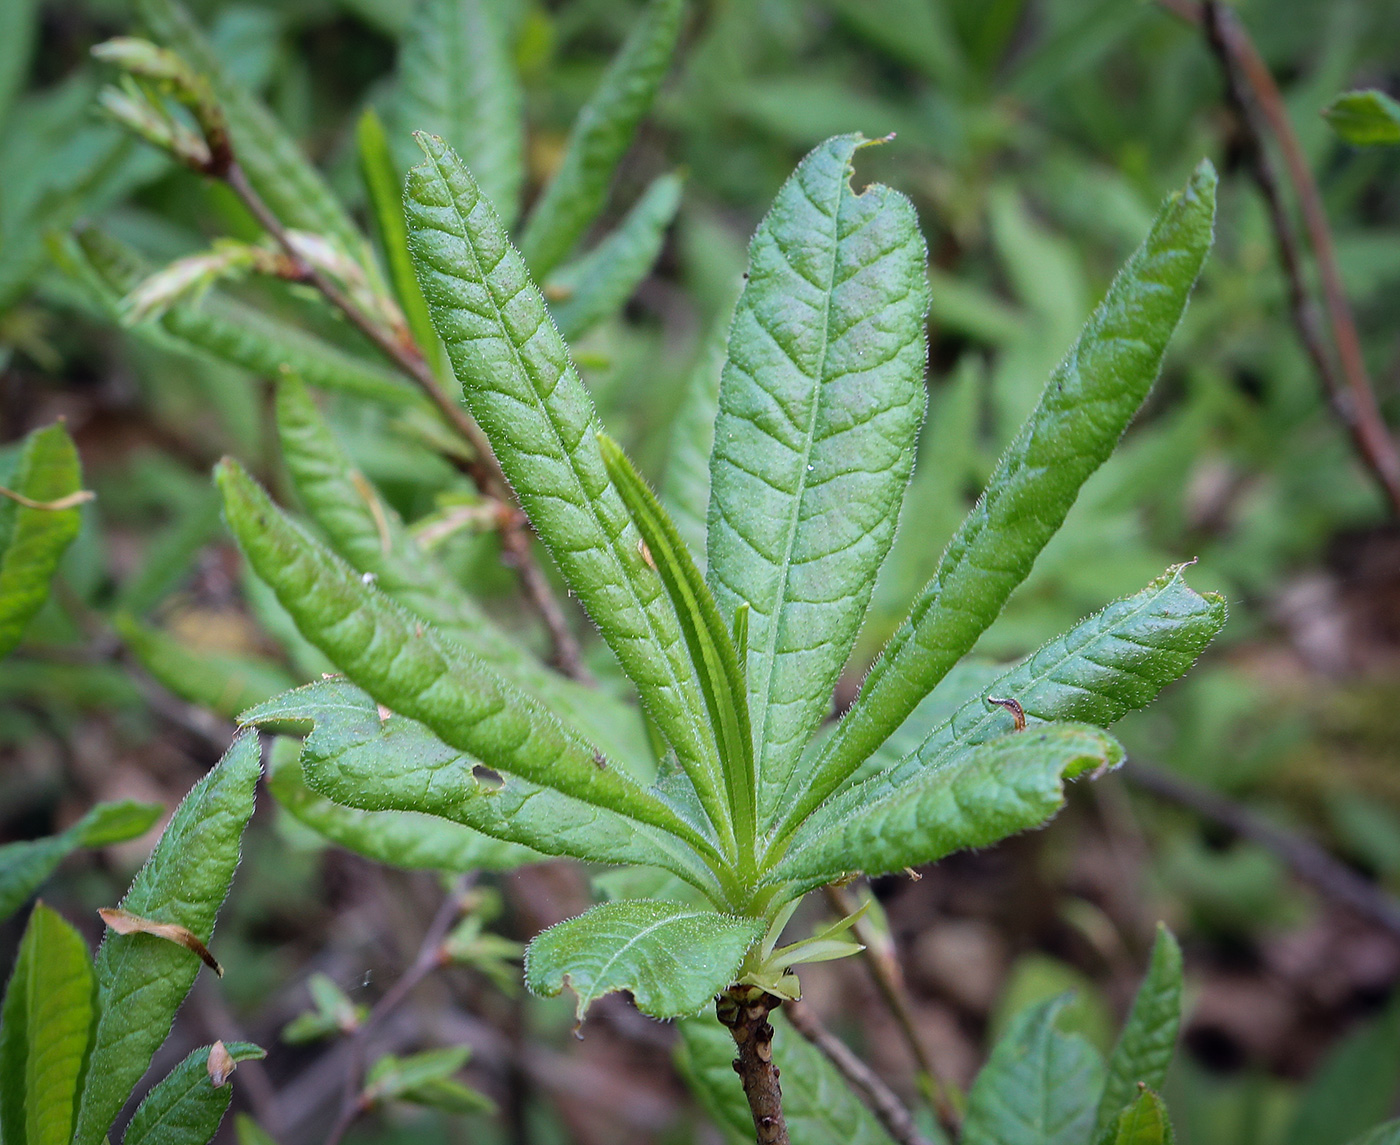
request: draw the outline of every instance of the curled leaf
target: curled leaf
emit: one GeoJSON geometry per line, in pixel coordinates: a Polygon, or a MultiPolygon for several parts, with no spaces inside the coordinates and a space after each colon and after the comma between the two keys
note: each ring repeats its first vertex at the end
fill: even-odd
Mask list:
{"type": "Polygon", "coordinates": [[[162,923],[136,915],[118,908],[101,908],[97,911],[108,927],[118,934],[125,935],[136,933],[145,933],[183,946],[194,953],[219,976],[223,977],[223,969],[201,940],[185,927],[176,924],[162,923]]]}

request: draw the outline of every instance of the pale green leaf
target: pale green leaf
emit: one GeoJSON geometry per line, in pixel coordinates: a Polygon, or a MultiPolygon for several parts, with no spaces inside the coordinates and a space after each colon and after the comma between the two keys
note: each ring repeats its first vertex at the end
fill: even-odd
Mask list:
{"type": "MultiPolygon", "coordinates": [[[[491,0],[424,0],[400,48],[399,72],[401,92],[395,115],[404,145],[410,132],[420,131],[440,137],[462,157],[507,229],[513,224],[518,210],[524,174],[523,94],[501,18],[491,0]]],[[[400,154],[412,152],[410,144],[400,154]]]]}
{"type": "Polygon", "coordinates": [[[1159,1096],[1148,1088],[1139,1093],[1129,1106],[1123,1110],[1110,1127],[1109,1135],[1102,1139],[1106,1145],[1173,1145],[1175,1138],[1165,1104],[1159,1096]]]}
{"type": "MultiPolygon", "coordinates": [[[[149,860],[141,869],[118,907],[141,917],[185,927],[207,946],[212,936],[216,915],[229,889],[239,859],[241,835],[252,812],[260,767],[258,736],[244,735],[236,739],[217,766],[197,783],[177,809],[149,860]]],[[[96,958],[100,1012],[73,1140],[74,1145],[100,1145],[111,1124],[169,1032],[175,1013],[193,984],[201,964],[197,955],[174,943],[143,933],[121,935],[108,931],[96,958]]]]}
{"type": "Polygon", "coordinates": [[[703,571],[705,566],[708,506],[710,495],[709,465],[718,411],[719,379],[725,356],[725,338],[730,318],[726,314],[722,329],[706,339],[686,380],[686,390],[672,425],[664,480],[661,487],[661,498],[685,541],[697,566],[703,571]]]}
{"type": "Polygon", "coordinates": [[[576,995],[576,1014],[581,1021],[591,1004],[606,993],[628,990],[642,1012],[661,1019],[696,1015],[732,982],[747,949],[763,934],[764,920],[715,913],[671,902],[626,900],[600,904],[582,915],[545,930],[530,943],[525,956],[526,983],[533,993],[554,997],[568,985],[576,995]]]}
{"type": "Polygon", "coordinates": [[[1338,96],[1322,113],[1336,133],[1348,143],[1359,146],[1393,145],[1400,144],[1400,103],[1380,90],[1371,89],[1348,92],[1338,96]]]}
{"type": "Polygon", "coordinates": [[[677,174],[658,176],[612,232],[585,255],[553,272],[547,283],[546,296],[555,300],[549,308],[562,338],[574,340],[622,309],[640,282],[647,276],[661,251],[665,235],[679,208],[683,183],[677,174]]]}
{"type": "Polygon", "coordinates": [[[95,983],[91,956],[81,935],[58,914],[41,903],[34,908],[22,939],[0,1013],[0,1135],[7,1145],[67,1145],[72,1130],[81,1077],[86,1064],[95,1013],[95,983]]]}
{"type": "MultiPolygon", "coordinates": [[[[209,1059],[212,1047],[205,1046],[192,1052],[149,1092],[135,1112],[122,1139],[122,1145],[206,1145],[215,1135],[231,1100],[233,1085],[228,1081],[216,1087],[209,1071],[209,1059]]],[[[230,1042],[223,1047],[234,1062],[261,1059],[266,1052],[252,1043],[230,1042]]]]}
{"type": "Polygon", "coordinates": [[[961,1139],[962,1145],[1083,1145],[1092,1129],[1096,1096],[1102,1083],[1104,1065],[1093,1047],[1078,1034],[1065,1034],[1056,1029],[1056,1018],[1069,1000],[1069,994],[1023,1010],[999,1041],[968,1094],[968,1106],[961,1139]]]}
{"type": "MultiPolygon", "coordinates": [[[[60,509],[32,508],[0,495],[0,658],[6,655],[18,644],[30,620],[47,599],[52,578],[62,554],[78,533],[82,515],[78,507],[60,509]]],[[[9,488],[30,500],[46,504],[77,494],[82,486],[78,454],[62,422],[33,431],[27,438],[9,488]]]]}
{"type": "Polygon", "coordinates": [[[1351,1141],[1348,1145],[1400,1145],[1400,1120],[1392,1120],[1379,1125],[1351,1141]]]}
{"type": "Polygon", "coordinates": [[[1216,179],[1214,169],[1204,160],[1182,191],[1168,198],[1148,238],[1119,273],[1069,354],[1052,375],[1039,404],[999,462],[984,493],[947,548],[935,574],[865,680],[860,695],[824,750],[805,793],[794,805],[789,821],[798,821],[842,782],[905,718],[999,614],[1011,592],[1025,579],[1038,553],[1063,522],[1083,483],[1109,455],[1157,376],[1168,341],[1181,316],[1212,240],[1216,179]]]}
{"type": "Polygon", "coordinates": [[[470,1058],[470,1047],[459,1046],[421,1052],[404,1058],[386,1054],[376,1061],[366,1076],[366,1096],[372,1101],[396,1100],[430,1107],[453,1113],[492,1113],[496,1106],[489,1098],[451,1078],[470,1058]]]}
{"type": "Polygon", "coordinates": [[[1136,1099],[1139,1085],[1160,1091],[1173,1055],[1181,1022],[1182,960],[1180,949],[1172,933],[1159,923],[1148,972],[1138,992],[1118,1042],[1108,1060],[1106,1080],[1098,1108],[1094,1138],[1098,1140],[1112,1127],[1120,1112],[1136,1099]]]}
{"type": "Polygon", "coordinates": [[[682,0],[651,0],[588,102],[579,113],[567,142],[563,160],[531,211],[520,243],[527,265],[537,277],[543,278],[567,256],[599,214],[605,202],[614,171],[629,146],[642,117],[646,114],[668,69],[684,10],[682,0]]]}
{"type": "Polygon", "coordinates": [[[925,402],[926,251],[914,209],[905,197],[877,184],[856,195],[850,184],[853,156],[864,140],[850,134],[830,140],[808,155],[781,189],[751,243],[748,281],[736,307],[721,384],[711,469],[707,578],[726,615],[744,601],[751,607],[747,681],[761,782],[760,823],[773,816],[804,743],[830,710],[833,687],[851,651],[878,572],[892,542],[925,402]]]}

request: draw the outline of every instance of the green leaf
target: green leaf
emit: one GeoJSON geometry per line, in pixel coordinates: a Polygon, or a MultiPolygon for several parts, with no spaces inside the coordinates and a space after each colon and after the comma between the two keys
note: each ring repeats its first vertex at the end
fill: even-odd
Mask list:
{"type": "Polygon", "coordinates": [[[366,1076],[366,1097],[371,1101],[398,1100],[455,1113],[494,1113],[496,1106],[489,1098],[450,1077],[464,1066],[471,1053],[470,1047],[460,1046],[420,1052],[405,1058],[386,1054],[375,1062],[366,1076]]]}
{"type": "Polygon", "coordinates": [[[1172,933],[1159,923],[1148,972],[1139,990],[1121,1035],[1108,1061],[1106,1082],[1098,1108],[1094,1140],[1098,1140],[1111,1129],[1120,1112],[1137,1098],[1139,1086],[1160,1091],[1173,1055],[1181,1020],[1182,958],[1180,949],[1172,933]]]}
{"type": "MultiPolygon", "coordinates": [[[[793,1030],[778,1011],[772,1015],[774,1060],[780,1067],[784,1112],[791,1140],[806,1145],[891,1145],[891,1139],[824,1055],[793,1030]]],[[[732,1064],[736,1051],[731,1034],[709,1015],[679,1023],[681,1038],[678,1064],[710,1116],[726,1133],[727,1139],[741,1145],[754,1142],[753,1117],[732,1064]]]]}
{"type": "Polygon", "coordinates": [[[1042,825],[1064,805],[1063,781],[1093,769],[1118,766],[1123,750],[1109,735],[1086,725],[1051,723],[1008,735],[968,748],[893,785],[881,775],[853,790],[854,811],[841,817],[818,813],[796,836],[792,849],[768,879],[772,882],[792,880],[803,886],[815,886],[857,871],[875,875],[923,865],[965,848],[988,846],[1010,835],[1042,825]]]}
{"type": "Polygon", "coordinates": [[[0,922],[14,914],[68,854],[81,847],[97,848],[139,837],[151,827],[163,810],[162,805],[125,801],[97,804],[76,823],[58,835],[0,846],[0,922]]]}
{"type": "Polygon", "coordinates": [[[225,118],[236,158],[251,184],[285,227],[323,236],[367,269],[373,266],[367,244],[338,198],[264,104],[231,74],[187,11],[174,0],[138,0],[137,11],[154,38],[207,78],[225,118]]]}
{"type": "Polygon", "coordinates": [[[1400,999],[1393,999],[1380,1017],[1366,1023],[1329,1051],[1306,1088],[1284,1141],[1288,1145],[1342,1145],[1392,1112],[1400,1080],[1400,999]]]}
{"type": "Polygon", "coordinates": [[[647,567],[638,546],[639,536],[604,466],[596,435],[601,429],[592,403],[550,321],[545,304],[490,208],[458,158],[438,140],[419,136],[429,161],[411,170],[406,198],[411,247],[431,312],[471,411],[487,435],[531,522],[638,691],[659,729],[671,744],[713,823],[724,823],[713,739],[676,619],[659,578],[647,567]]]}
{"type": "MultiPolygon", "coordinates": [[[[335,803],[307,786],[297,742],[281,738],[273,749],[268,786],[272,795],[292,816],[333,843],[378,862],[405,869],[424,869],[460,873],[476,870],[507,870],[535,860],[541,856],[527,848],[489,837],[456,822],[418,812],[389,810],[365,811],[335,803]]],[[[317,728],[322,738],[328,733],[323,723],[318,721],[317,728]]],[[[366,713],[375,706],[366,695],[366,713]]]]}
{"type": "Polygon", "coordinates": [[[683,183],[679,175],[667,174],[656,178],[616,228],[587,254],[550,275],[546,291],[547,297],[561,299],[551,304],[550,311],[561,336],[569,341],[579,337],[619,311],[651,270],[661,250],[666,232],[679,208],[683,183]]]}
{"type": "Polygon", "coordinates": [[[897,59],[918,69],[941,88],[955,87],[966,69],[957,36],[949,24],[948,10],[939,5],[925,3],[920,0],[826,0],[826,6],[836,12],[862,36],[897,59]]]}
{"type": "Polygon", "coordinates": [[[238,1145],[276,1145],[275,1141],[253,1118],[246,1114],[238,1114],[235,1118],[235,1126],[238,1145]]]}
{"type": "Polygon", "coordinates": [[[1379,90],[1371,89],[1344,93],[1338,96],[1322,113],[1336,133],[1345,141],[1356,146],[1400,145],[1400,103],[1379,90]]]}
{"type": "Polygon", "coordinates": [[[998,615],[1011,592],[1025,579],[1038,553],[1063,522],[1083,483],[1107,458],[1159,373],[1166,345],[1181,316],[1211,243],[1216,181],[1214,169],[1204,160],[1182,191],[1168,198],[1149,236],[1117,276],[1068,355],[1052,375],[1039,404],[999,462],[985,492],[946,549],[935,574],[865,680],[858,699],[823,750],[804,795],[795,801],[787,823],[798,822],[840,784],[904,719],[998,615]]]}
{"type": "Polygon", "coordinates": [[[0,124],[3,124],[16,97],[25,86],[37,27],[38,0],[10,0],[0,7],[0,124]]]}
{"type": "Polygon", "coordinates": [[[1351,1141],[1348,1145],[1400,1145],[1400,1120],[1392,1120],[1374,1128],[1351,1141]]]}
{"type": "Polygon", "coordinates": [[[629,146],[640,121],[650,107],[669,66],[683,14],[683,0],[651,0],[587,104],[581,109],[568,138],[563,160],[533,208],[520,241],[526,263],[537,278],[543,278],[568,255],[603,208],[614,171],[629,146]]]}
{"type": "Polygon", "coordinates": [[[524,172],[523,93],[500,16],[490,0],[424,0],[402,44],[399,66],[401,93],[396,116],[404,143],[409,132],[421,131],[438,136],[462,156],[507,229],[513,224],[519,205],[524,172]]]}
{"type": "Polygon", "coordinates": [[[300,1044],[321,1039],[332,1034],[349,1034],[359,1027],[369,1013],[366,1007],[355,1005],[338,985],[326,975],[318,972],[309,977],[308,986],[315,1008],[301,1013],[283,1028],[280,1039],[286,1044],[300,1044]]]}
{"type": "MultiPolygon", "coordinates": [[[[216,914],[226,896],[239,860],[241,835],[252,812],[260,767],[258,736],[244,735],[236,739],[217,766],[195,785],[176,810],[149,860],[138,873],[119,908],[142,917],[185,927],[207,946],[212,936],[216,914]]],[[[175,1013],[193,984],[201,963],[196,955],[176,944],[144,933],[121,935],[108,931],[97,956],[100,1013],[73,1140],[74,1145],[100,1145],[111,1124],[169,1032],[175,1013]]]]}
{"type": "Polygon", "coordinates": [[[41,903],[35,907],[23,936],[0,1014],[0,1135],[7,1145],[67,1145],[72,1129],[80,1082],[87,1062],[95,1010],[95,983],[91,957],[82,936],[58,914],[41,903]]]}
{"type": "Polygon", "coordinates": [[[1023,1010],[997,1044],[970,1091],[961,1145],[1083,1145],[1093,1125],[1095,1097],[1102,1083],[1104,1065],[1093,1047],[1079,1035],[1061,1033],[1056,1027],[1056,1018],[1069,1000],[1069,994],[1023,1010]]]}
{"type": "Polygon", "coordinates": [[[394,714],[385,719],[371,696],[343,680],[320,681],[277,698],[242,716],[246,724],[308,721],[315,725],[305,743],[301,760],[303,776],[311,789],[342,806],[376,814],[388,811],[420,812],[471,827],[492,838],[522,845],[502,853],[494,865],[502,868],[532,860],[534,850],[602,862],[656,866],[669,870],[712,895],[719,893],[712,876],[696,854],[670,834],[509,775],[494,777],[478,773],[478,761],[441,741],[420,723],[394,714]]]}
{"type": "MultiPolygon", "coordinates": [[[[123,1145],[207,1145],[213,1138],[231,1101],[232,1085],[227,1082],[216,1087],[209,1071],[209,1057],[213,1047],[205,1046],[192,1052],[151,1090],[138,1107],[122,1139],[123,1145]]],[[[223,1047],[234,1062],[264,1058],[266,1052],[252,1043],[232,1042],[223,1047]]]]}
{"type": "Polygon", "coordinates": [[[716,913],[666,901],[626,900],[605,903],[540,933],[528,946],[525,958],[526,984],[533,993],[554,997],[567,985],[576,993],[576,1014],[580,1022],[591,1004],[606,993],[629,990],[641,1012],[660,1019],[696,1015],[732,982],[747,949],[764,933],[764,920],[716,913]]]}
{"type": "Polygon", "coordinates": [[[926,248],[909,200],[876,183],[857,195],[850,186],[853,154],[864,144],[859,134],[832,138],[808,155],[781,189],[751,243],[748,281],[736,307],[721,384],[711,469],[707,578],[726,615],[744,601],[752,607],[746,677],[762,782],[760,823],[773,816],[804,744],[830,710],[833,687],[852,649],[876,576],[893,540],[898,509],[910,476],[925,399],[926,248]]]}
{"type": "MultiPolygon", "coordinates": [[[[0,658],[6,655],[18,644],[27,625],[49,595],[50,582],[63,553],[78,533],[82,516],[78,507],[60,509],[32,508],[0,494],[0,658]]],[[[81,470],[76,450],[62,422],[29,433],[9,488],[32,501],[49,504],[81,491],[81,470]]]]}
{"type": "Polygon", "coordinates": [[[680,534],[657,499],[616,443],[600,434],[604,463],[642,536],[675,609],[715,733],[724,779],[727,805],[739,853],[741,873],[751,873],[756,832],[756,801],[757,779],[743,672],[731,636],[705,581],[691,559],[680,534]]]}
{"type": "Polygon", "coordinates": [[[255,572],[271,586],[304,635],[371,696],[395,712],[424,723],[446,743],[493,768],[669,832],[714,855],[713,847],[679,814],[617,769],[597,765],[597,749],[566,730],[547,709],[508,682],[486,663],[427,628],[362,579],[280,512],[258,485],[233,461],[225,458],[217,470],[228,522],[255,572]]]}
{"type": "Polygon", "coordinates": [[[1149,1089],[1143,1089],[1110,1127],[1110,1134],[1102,1139],[1108,1145],[1173,1145],[1175,1138],[1165,1104],[1160,1097],[1149,1089]]]}
{"type": "Polygon", "coordinates": [[[687,378],[685,393],[672,425],[665,475],[661,488],[661,497],[698,567],[703,571],[706,557],[707,516],[710,493],[709,463],[714,441],[715,421],[718,414],[719,379],[725,356],[725,340],[730,319],[726,314],[722,329],[706,339],[687,378]]]}

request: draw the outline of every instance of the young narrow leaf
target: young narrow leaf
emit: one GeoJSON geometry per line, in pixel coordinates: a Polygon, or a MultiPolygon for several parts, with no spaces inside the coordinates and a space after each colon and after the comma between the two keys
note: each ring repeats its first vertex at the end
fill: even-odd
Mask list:
{"type": "Polygon", "coordinates": [[[671,809],[616,769],[597,766],[594,747],[566,731],[549,711],[469,652],[440,638],[368,584],[281,513],[236,462],[224,460],[216,476],[224,494],[226,518],[252,568],[271,586],[302,632],[356,683],[393,711],[424,722],[443,741],[494,768],[670,832],[703,848],[708,846],[699,833],[671,809]]]}
{"type": "Polygon", "coordinates": [[[1158,1091],[1162,1086],[1174,1051],[1181,1020],[1182,960],[1180,949],[1172,933],[1159,923],[1148,972],[1140,988],[1117,1044],[1109,1059],[1105,1084],[1098,1108],[1094,1140],[1098,1140],[1113,1127],[1120,1114],[1137,1097],[1139,1085],[1158,1091]]]}
{"type": "Polygon", "coordinates": [[[562,299],[549,306],[560,335],[569,341],[579,337],[620,310],[652,268],[664,242],[666,232],[679,208],[683,183],[679,175],[669,174],[656,178],[614,231],[583,257],[557,270],[548,280],[547,297],[562,299]]]}
{"type": "Polygon", "coordinates": [[[934,576],[864,682],[861,694],[824,749],[805,792],[794,807],[790,821],[798,821],[817,805],[879,745],[995,619],[1013,589],[1024,580],[1040,550],[1060,526],[1084,482],[1108,456],[1158,375],[1167,342],[1180,318],[1211,243],[1217,176],[1208,161],[1203,161],[1182,191],[1169,197],[1146,240],[1119,273],[1070,352],[1052,376],[1040,402],[998,464],[984,494],[951,541],[934,576]]]}
{"type": "Polygon", "coordinates": [[[567,256],[602,209],[615,170],[667,72],[679,30],[683,7],[682,0],[651,0],[591,98],[579,114],[568,139],[563,160],[531,212],[521,240],[525,261],[537,279],[542,279],[567,256]]]}
{"type": "MultiPolygon", "coordinates": [[[[118,906],[133,915],[182,926],[208,945],[218,910],[226,896],[239,860],[241,835],[252,812],[261,765],[257,735],[245,735],[237,738],[216,767],[197,783],[177,809],[155,849],[118,906]]],[[[143,933],[124,935],[107,932],[97,956],[100,1011],[72,1145],[100,1145],[111,1124],[169,1032],[175,1013],[193,984],[200,966],[199,957],[180,946],[143,933]]]]}
{"type": "Polygon", "coordinates": [[[581,1022],[590,1004],[604,994],[624,990],[631,992],[640,1011],[657,1018],[693,1017],[712,1001],[715,995],[730,985],[749,946],[763,934],[764,920],[714,913],[675,903],[648,900],[608,902],[542,932],[528,946],[525,958],[525,980],[531,992],[554,997],[567,985],[577,996],[576,1014],[581,1022]]]}
{"type": "Polygon", "coordinates": [[[1063,994],[1020,1013],[998,1043],[970,1091],[961,1145],[1084,1145],[1094,1122],[1094,1096],[1102,1083],[1103,1063],[1094,1049],[1081,1035],[1060,1033],[1054,1022],[1071,997],[1063,994]]]}
{"type": "Polygon", "coordinates": [[[679,628],[660,581],[646,565],[638,546],[639,536],[604,467],[596,435],[602,427],[541,297],[487,202],[456,155],[438,139],[418,137],[429,159],[410,172],[406,197],[410,245],[432,315],[472,413],[486,434],[542,541],[548,546],[571,588],[596,623],[680,761],[714,823],[724,823],[713,738],[679,628]]]}
{"type": "Polygon", "coordinates": [[[770,881],[793,881],[813,887],[856,871],[876,875],[928,863],[959,850],[990,845],[1010,835],[1039,826],[1053,816],[1064,803],[1063,782],[1092,769],[1113,767],[1122,761],[1122,749],[1113,738],[1093,727],[1067,723],[1041,725],[969,748],[936,767],[923,769],[892,788],[879,776],[854,790],[856,811],[838,820],[818,815],[796,835],[792,850],[773,872],[770,881]]]}
{"type": "Polygon", "coordinates": [[[699,681],[718,746],[728,808],[742,863],[752,861],[752,848],[756,833],[756,774],[744,676],[727,627],[705,581],[694,564],[674,524],[618,445],[604,435],[599,436],[606,469],[628,508],[672,601],[699,681]]]}
{"type": "Polygon", "coordinates": [[[95,983],[91,957],[82,936],[57,913],[41,903],[35,907],[22,940],[0,1014],[0,1135],[7,1145],[67,1145],[72,1129],[77,1097],[91,1039],[95,1008],[95,983]]]}
{"type": "Polygon", "coordinates": [[[497,1107],[489,1098],[451,1077],[469,1060],[471,1049],[467,1045],[420,1052],[405,1058],[385,1054],[369,1069],[366,1080],[366,1096],[371,1103],[392,1100],[421,1105],[453,1113],[493,1113],[497,1107]]]}
{"type": "Polygon", "coordinates": [[[519,205],[524,169],[523,93],[501,20],[490,0],[425,0],[402,44],[399,66],[401,93],[396,115],[402,135],[419,131],[442,137],[464,159],[507,229],[513,224],[519,205]]]}
{"type": "Polygon", "coordinates": [[[1175,1138],[1165,1104],[1160,1097],[1149,1089],[1143,1089],[1129,1107],[1125,1108],[1110,1127],[1106,1135],[1095,1139],[1105,1145],[1173,1145],[1175,1138]]]}
{"type": "MultiPolygon", "coordinates": [[[[62,554],[78,533],[82,517],[79,508],[34,508],[0,494],[0,658],[6,655],[18,644],[30,620],[47,599],[52,578],[62,554]]],[[[27,437],[11,485],[12,492],[45,506],[70,498],[81,491],[80,464],[73,443],[61,422],[35,431],[27,437]]]]}
{"type": "MultiPolygon", "coordinates": [[[[725,356],[725,341],[717,332],[706,339],[689,374],[685,393],[672,425],[664,480],[661,486],[661,498],[682,536],[698,568],[704,571],[706,556],[707,517],[710,494],[709,461],[714,442],[715,422],[718,412],[719,379],[725,356]]],[[[726,315],[723,333],[727,333],[728,319],[726,315]]]]}
{"type": "Polygon", "coordinates": [[[751,606],[748,690],[762,780],[761,823],[773,813],[805,741],[830,710],[832,689],[849,656],[878,571],[891,546],[925,402],[926,249],[912,203],[887,187],[873,184],[857,196],[850,184],[859,134],[829,139],[806,157],[781,189],[751,242],[748,281],[736,307],[721,384],[711,469],[707,579],[727,615],[743,600],[751,606]]]}
{"type": "Polygon", "coordinates": [[[122,1145],[205,1145],[212,1140],[231,1101],[233,1086],[213,1075],[229,1068],[228,1064],[264,1058],[265,1051],[249,1042],[216,1043],[227,1057],[221,1070],[210,1059],[215,1047],[206,1046],[192,1052],[151,1090],[138,1107],[122,1139],[122,1145]]]}
{"type": "Polygon", "coordinates": [[[1379,90],[1372,89],[1342,93],[1322,113],[1336,133],[1348,143],[1359,146],[1400,145],[1400,103],[1379,90]]]}

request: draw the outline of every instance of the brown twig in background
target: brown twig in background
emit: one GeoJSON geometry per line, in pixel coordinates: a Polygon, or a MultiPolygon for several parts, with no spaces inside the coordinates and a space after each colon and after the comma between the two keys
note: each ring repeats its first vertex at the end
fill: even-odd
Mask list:
{"type": "Polygon", "coordinates": [[[773,1030],[767,1016],[782,1003],[780,999],[754,986],[734,986],[718,997],[716,1004],[716,1017],[731,1033],[739,1053],[732,1065],[740,1078],[752,1114],[758,1145],[791,1145],[782,1109],[778,1067],[773,1062],[772,1044],[773,1030]]]}
{"type": "Polygon", "coordinates": [[[1271,73],[1235,13],[1213,0],[1160,0],[1162,6],[1185,20],[1202,27],[1225,76],[1227,96],[1244,130],[1256,181],[1268,207],[1298,333],[1319,374],[1332,407],[1350,435],[1359,457],[1377,480],[1395,515],[1400,515],[1400,451],[1385,424],[1366,367],[1357,330],[1337,264],[1335,249],[1320,192],[1271,73]],[[1302,252],[1265,141],[1270,132],[1277,141],[1289,181],[1297,197],[1319,275],[1327,321],[1325,328],[1308,288],[1302,252]],[[1327,329],[1336,359],[1328,345],[1327,329]]]}
{"type": "Polygon", "coordinates": [[[1129,761],[1121,771],[1130,782],[1157,797],[1186,808],[1269,850],[1284,862],[1299,879],[1317,889],[1327,901],[1342,903],[1360,916],[1400,937],[1400,903],[1375,885],[1365,880],[1319,845],[1281,827],[1241,805],[1205,787],[1163,769],[1136,761],[1129,761]]]}
{"type": "Polygon", "coordinates": [[[418,346],[375,321],[333,280],[299,253],[289,232],[250,183],[236,160],[218,173],[290,259],[298,279],[312,285],[428,396],[445,419],[470,444],[474,456],[462,466],[482,493],[500,504],[500,531],[503,560],[517,571],[524,594],[543,622],[551,639],[553,663],[562,673],[575,679],[586,679],[579,647],[562,609],[532,554],[527,518],[515,503],[509,484],[484,434],[463,408],[446,394],[418,346]]]}
{"type": "Polygon", "coordinates": [[[812,1009],[802,1002],[785,1006],[784,1012],[792,1026],[825,1057],[859,1095],[880,1123],[899,1145],[931,1145],[928,1139],[919,1132],[908,1109],[882,1079],[837,1037],[824,1027],[812,1009]]]}

